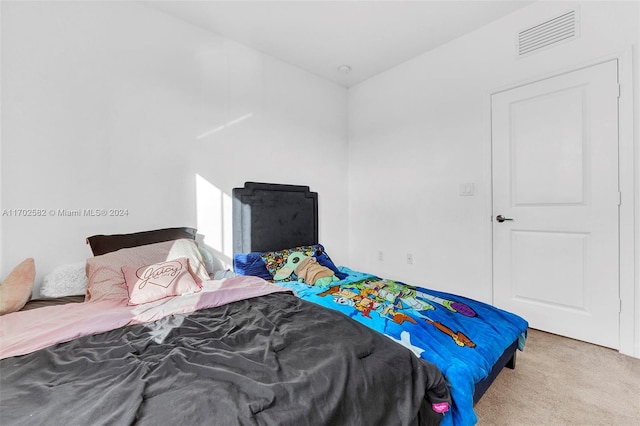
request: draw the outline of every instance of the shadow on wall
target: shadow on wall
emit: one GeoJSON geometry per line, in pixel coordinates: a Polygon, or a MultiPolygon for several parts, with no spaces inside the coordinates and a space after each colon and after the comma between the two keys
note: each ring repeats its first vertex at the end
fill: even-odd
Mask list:
{"type": "Polygon", "coordinates": [[[222,269],[233,269],[232,261],[233,255],[232,226],[232,201],[231,196],[225,193],[206,179],[198,174],[195,175],[196,193],[196,205],[198,237],[198,242],[202,244],[216,256],[217,268],[222,269]]]}

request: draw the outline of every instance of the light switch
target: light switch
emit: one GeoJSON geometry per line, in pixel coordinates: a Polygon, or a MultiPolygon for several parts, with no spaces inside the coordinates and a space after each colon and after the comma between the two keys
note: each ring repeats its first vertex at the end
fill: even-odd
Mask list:
{"type": "Polygon", "coordinates": [[[473,196],[475,191],[475,187],[474,183],[461,183],[459,187],[459,195],[462,196],[473,196]]]}

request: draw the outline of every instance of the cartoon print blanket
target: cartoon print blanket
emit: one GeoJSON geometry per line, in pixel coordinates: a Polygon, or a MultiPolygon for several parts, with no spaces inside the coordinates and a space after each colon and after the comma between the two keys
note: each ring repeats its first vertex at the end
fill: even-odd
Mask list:
{"type": "Polygon", "coordinates": [[[279,284],[293,289],[301,298],[341,312],[409,348],[419,357],[436,364],[449,382],[453,404],[452,412],[444,418],[443,424],[472,425],[478,421],[473,408],[473,395],[475,384],[488,376],[494,364],[510,344],[519,339],[519,349],[523,351],[528,323],[521,317],[481,302],[455,295],[417,287],[340,267],[348,277],[327,287],[318,287],[296,282],[280,282],[279,284]]]}

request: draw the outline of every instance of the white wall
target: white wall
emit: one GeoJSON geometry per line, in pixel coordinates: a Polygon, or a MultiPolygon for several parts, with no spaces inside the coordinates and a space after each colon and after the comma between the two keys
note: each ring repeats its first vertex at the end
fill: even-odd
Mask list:
{"type": "MultiPolygon", "coordinates": [[[[634,70],[637,70],[639,2],[588,2],[537,2],[506,17],[364,82],[349,90],[349,226],[350,264],[354,268],[487,301],[492,301],[490,118],[490,93],[518,84],[588,64],[603,58],[628,52],[633,44],[634,70]],[[516,59],[515,44],[518,32],[567,10],[578,4],[581,32],[577,39],[520,59],[516,59]],[[459,196],[459,187],[465,183],[474,183],[475,196],[459,196]],[[406,253],[413,253],[414,264],[406,264],[406,253]],[[383,251],[383,261],[378,260],[378,251],[383,251]]],[[[640,286],[633,274],[632,260],[625,263],[626,291],[623,301],[632,315],[624,317],[622,346],[627,353],[631,353],[635,334],[635,353],[640,357],[640,327],[633,328],[640,313],[640,286]]],[[[634,234],[633,197],[638,197],[639,181],[633,189],[633,171],[626,168],[622,177],[627,186],[623,235],[634,234]]],[[[623,88],[626,99],[633,98],[638,112],[638,71],[623,88]]],[[[637,113],[626,126],[627,144],[638,147],[637,113]]],[[[627,243],[625,259],[634,255],[627,243]]],[[[640,238],[636,229],[636,247],[640,238]]]]}
{"type": "Polygon", "coordinates": [[[347,204],[346,145],[346,89],[243,46],[190,25],[154,9],[132,2],[2,2],[2,138],[1,209],[34,209],[55,210],[57,215],[44,217],[1,217],[1,276],[26,257],[36,258],[38,287],[43,276],[57,265],[84,260],[92,254],[84,239],[92,234],[128,232],[174,226],[196,226],[207,231],[205,242],[228,259],[231,254],[230,190],[248,181],[306,184],[320,193],[320,238],[334,258],[347,258],[347,223],[343,208],[347,204]],[[113,209],[127,209],[125,217],[60,217],[58,209],[113,209]],[[304,152],[305,162],[295,161],[304,152]]]}

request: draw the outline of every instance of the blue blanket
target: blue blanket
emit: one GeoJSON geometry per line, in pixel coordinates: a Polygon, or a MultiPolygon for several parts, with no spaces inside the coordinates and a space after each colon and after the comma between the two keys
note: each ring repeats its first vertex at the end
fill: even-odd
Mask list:
{"type": "Polygon", "coordinates": [[[473,425],[478,421],[473,408],[473,396],[475,384],[487,377],[495,363],[509,345],[519,338],[519,349],[523,350],[528,324],[521,317],[481,302],[455,295],[413,286],[340,267],[340,271],[346,274],[346,278],[324,287],[311,286],[293,281],[277,283],[292,289],[301,298],[341,312],[362,323],[382,333],[413,351],[417,356],[437,365],[449,382],[453,404],[450,412],[442,419],[445,425],[473,425]]]}

